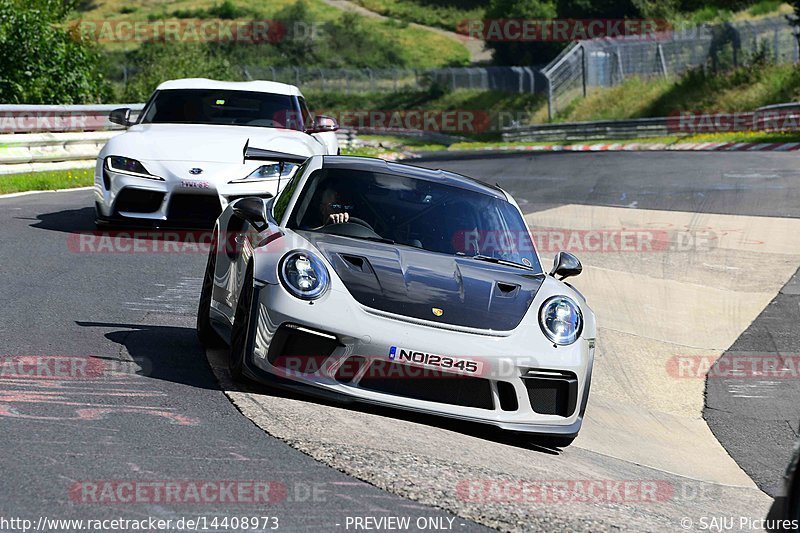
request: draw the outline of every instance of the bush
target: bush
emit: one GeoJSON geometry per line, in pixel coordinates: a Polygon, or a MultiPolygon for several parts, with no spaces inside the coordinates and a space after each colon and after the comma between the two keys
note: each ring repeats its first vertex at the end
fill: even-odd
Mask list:
{"type": "Polygon", "coordinates": [[[60,104],[94,103],[102,101],[110,94],[110,87],[101,72],[102,56],[94,43],[82,40],[78,34],[63,26],[63,22],[69,12],[59,0],[0,0],[0,57],[4,58],[0,64],[0,99],[3,103],[60,104]]]}
{"type": "Polygon", "coordinates": [[[212,51],[207,45],[189,43],[177,43],[147,42],[129,56],[133,63],[136,72],[123,90],[122,97],[125,101],[140,102],[146,101],[154,89],[163,81],[180,78],[203,77],[218,79],[237,79],[238,75],[237,70],[231,67],[230,62],[212,51]]]}

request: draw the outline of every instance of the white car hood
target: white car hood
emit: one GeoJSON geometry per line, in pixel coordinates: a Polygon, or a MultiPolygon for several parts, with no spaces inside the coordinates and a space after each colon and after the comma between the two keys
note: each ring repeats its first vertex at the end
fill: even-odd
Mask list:
{"type": "Polygon", "coordinates": [[[141,160],[154,161],[168,161],[226,163],[235,163],[242,164],[242,153],[245,142],[249,140],[250,146],[305,156],[327,154],[324,145],[310,135],[295,130],[259,127],[182,124],[139,124],[131,127],[126,132],[111,139],[104,151],[108,156],[117,154],[141,160]]]}

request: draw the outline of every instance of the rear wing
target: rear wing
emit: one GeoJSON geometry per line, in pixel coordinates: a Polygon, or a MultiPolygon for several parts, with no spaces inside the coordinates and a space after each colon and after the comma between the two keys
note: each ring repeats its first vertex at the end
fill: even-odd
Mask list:
{"type": "Polygon", "coordinates": [[[303,164],[309,157],[299,155],[251,147],[249,145],[249,138],[245,144],[243,150],[243,163],[249,160],[277,162],[282,164],[285,163],[303,164]]]}

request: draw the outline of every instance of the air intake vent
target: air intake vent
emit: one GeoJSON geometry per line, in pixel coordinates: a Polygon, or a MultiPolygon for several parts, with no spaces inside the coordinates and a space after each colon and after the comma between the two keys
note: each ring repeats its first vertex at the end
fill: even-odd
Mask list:
{"type": "Polygon", "coordinates": [[[568,372],[538,369],[531,369],[525,375],[521,376],[528,392],[531,407],[536,413],[555,415],[566,417],[571,416],[575,410],[577,403],[578,380],[574,373],[568,372]]]}

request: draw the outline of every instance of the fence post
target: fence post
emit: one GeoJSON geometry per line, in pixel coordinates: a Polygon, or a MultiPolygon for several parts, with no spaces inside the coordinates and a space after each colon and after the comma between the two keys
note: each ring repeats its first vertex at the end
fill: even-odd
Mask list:
{"type": "Polygon", "coordinates": [[[774,59],[775,63],[779,63],[780,59],[780,42],[778,28],[775,28],[773,37],[774,41],[774,59]]]}
{"type": "Polygon", "coordinates": [[[587,95],[587,61],[585,48],[583,43],[581,41],[580,45],[581,52],[581,66],[582,88],[582,94],[585,99],[587,95]]]}
{"type": "Polygon", "coordinates": [[[553,92],[552,81],[548,72],[543,72],[547,83],[548,101],[548,120],[551,121],[553,120],[553,92]]]}
{"type": "Polygon", "coordinates": [[[793,31],[793,62],[796,64],[799,60],[800,62],[800,44],[798,41],[798,36],[795,31],[794,33],[793,31]]]}
{"type": "Polygon", "coordinates": [[[662,72],[664,77],[667,78],[668,76],[667,68],[663,52],[663,48],[660,42],[657,45],[657,52],[661,67],[662,72]]]}
{"type": "Polygon", "coordinates": [[[620,82],[624,81],[625,78],[623,66],[621,55],[620,46],[616,46],[615,54],[617,58],[617,65],[620,78],[620,82]]]}

